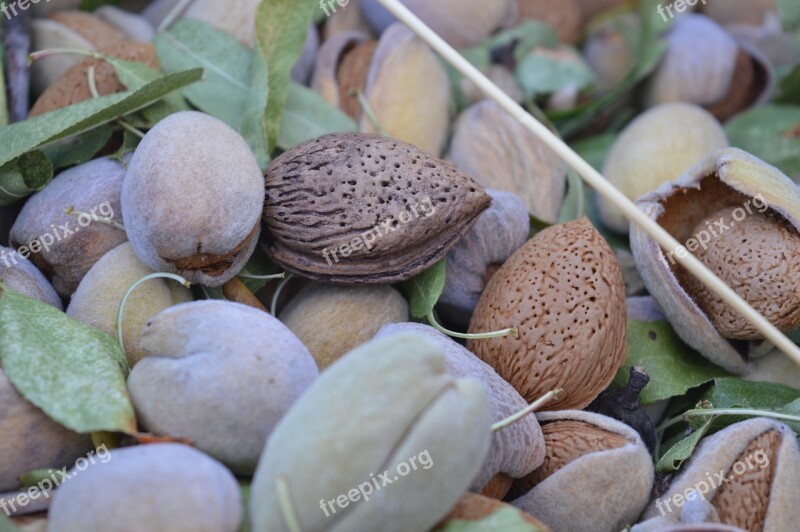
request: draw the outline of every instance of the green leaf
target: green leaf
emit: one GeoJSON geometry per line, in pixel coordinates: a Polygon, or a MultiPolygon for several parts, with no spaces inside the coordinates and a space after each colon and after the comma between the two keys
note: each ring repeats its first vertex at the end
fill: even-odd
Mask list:
{"type": "Polygon", "coordinates": [[[334,132],[353,132],[358,130],[358,126],[349,116],[330,104],[314,91],[298,84],[292,83],[282,120],[281,130],[278,142],[279,149],[287,150],[302,142],[334,132]]]}
{"type": "Polygon", "coordinates": [[[270,281],[257,279],[249,279],[245,277],[241,277],[242,275],[263,276],[274,275],[280,273],[280,268],[270,261],[266,254],[259,245],[243,269],[239,272],[240,279],[251,292],[255,293],[262,289],[270,281]]]}
{"type": "Polygon", "coordinates": [[[445,526],[439,529],[439,532],[490,532],[494,531],[513,532],[544,532],[545,529],[539,527],[525,520],[521,512],[515,508],[507,505],[483,518],[479,520],[465,520],[457,519],[448,521],[445,526]]]}
{"type": "Polygon", "coordinates": [[[567,177],[568,181],[568,185],[567,192],[558,217],[557,223],[563,223],[575,220],[583,216],[586,212],[585,203],[584,183],[574,170],[568,169],[567,177]]]}
{"type": "Polygon", "coordinates": [[[602,171],[606,158],[618,136],[616,133],[607,133],[590,137],[576,142],[571,145],[572,149],[597,170],[602,171]]]}
{"type": "Polygon", "coordinates": [[[183,93],[188,100],[199,109],[223,121],[233,128],[240,128],[250,90],[252,53],[235,38],[227,33],[215,29],[205,23],[190,19],[181,19],[169,31],[158,33],[154,39],[158,57],[162,68],[167,72],[175,72],[199,67],[204,69],[204,80],[184,89],[183,93]]]}
{"type": "Polygon", "coordinates": [[[52,178],[54,173],[53,165],[46,155],[41,151],[37,150],[25,153],[16,159],[0,167],[0,206],[9,205],[45,187],[52,178]]]}
{"type": "Polygon", "coordinates": [[[266,134],[266,144],[270,153],[277,144],[282,122],[282,117],[289,93],[291,77],[291,71],[301,52],[318,3],[313,0],[262,0],[256,13],[256,31],[257,53],[261,53],[267,66],[268,100],[266,111],[263,116],[263,127],[266,134]]]}
{"type": "Polygon", "coordinates": [[[142,109],[159,100],[171,92],[184,87],[200,79],[202,72],[201,68],[170,75],[157,79],[138,90],[123,92],[89,100],[28,119],[0,129],[0,165],[4,165],[25,153],[76,134],[91,130],[125,115],[142,109]]]}
{"type": "Polygon", "coordinates": [[[263,118],[267,110],[269,93],[267,68],[263,53],[255,53],[252,64],[251,85],[245,107],[244,117],[239,129],[241,133],[251,148],[262,170],[266,170],[270,160],[270,149],[267,143],[267,135],[263,118]]]}
{"type": "Polygon", "coordinates": [[[740,148],[756,156],[777,167],[789,176],[797,179],[800,175],[800,106],[778,105],[766,105],[751,109],[735,117],[725,124],[725,130],[732,146],[740,148]]]}
{"type": "Polygon", "coordinates": [[[712,403],[715,408],[745,408],[765,410],[777,410],[785,407],[800,398],[800,390],[784,385],[765,382],[753,382],[735,378],[718,378],[707,394],[706,399],[712,403]]]}
{"type": "Polygon", "coordinates": [[[444,289],[446,277],[446,258],[439,262],[424,272],[403,284],[404,289],[407,295],[409,302],[409,308],[411,317],[417,319],[424,319],[432,312],[444,289]]]}
{"type": "Polygon", "coordinates": [[[535,98],[540,95],[554,93],[562,89],[573,86],[581,91],[595,82],[596,77],[589,67],[580,60],[563,60],[548,54],[538,53],[533,53],[524,58],[517,66],[516,75],[526,98],[535,98]]]}
{"type": "Polygon", "coordinates": [[[90,160],[104,147],[106,146],[112,135],[115,128],[110,125],[105,125],[82,134],[51,145],[42,149],[53,164],[54,169],[58,169],[81,164],[90,160]]]}
{"type": "Polygon", "coordinates": [[[554,48],[559,45],[559,39],[554,29],[545,23],[534,20],[527,20],[521,24],[515,27],[501,32],[489,38],[477,45],[461,51],[462,55],[475,66],[480,69],[487,69],[492,63],[492,54],[495,49],[514,44],[513,56],[516,61],[520,61],[537,47],[554,48]]]}
{"type": "Polygon", "coordinates": [[[643,366],[651,378],[639,397],[644,405],[684,394],[689,390],[719,377],[728,376],[727,372],[708,361],[683,343],[667,321],[646,322],[638,321],[628,321],[628,350],[625,362],[619,370],[612,384],[615,387],[624,387],[628,380],[629,368],[633,366],[643,366]]]}
{"type": "Polygon", "coordinates": [[[137,429],[134,410],[126,389],[127,363],[124,353],[115,340],[105,333],[70,317],[55,308],[12,291],[0,282],[0,362],[5,373],[19,393],[57,422],[76,432],[113,431],[132,433],[137,429]]]}
{"type": "Polygon", "coordinates": [[[800,30],[800,4],[795,0],[779,0],[779,9],[784,31],[788,32],[800,30]]]}
{"type": "Polygon", "coordinates": [[[17,527],[5,513],[6,512],[0,512],[0,532],[21,532],[21,529],[17,527]]]}
{"type": "Polygon", "coordinates": [[[693,453],[696,447],[709,430],[715,418],[712,416],[705,417],[701,426],[697,428],[688,436],[682,439],[672,446],[668,450],[658,461],[656,465],[656,471],[660,473],[665,473],[677,471],[681,466],[693,453]]]}

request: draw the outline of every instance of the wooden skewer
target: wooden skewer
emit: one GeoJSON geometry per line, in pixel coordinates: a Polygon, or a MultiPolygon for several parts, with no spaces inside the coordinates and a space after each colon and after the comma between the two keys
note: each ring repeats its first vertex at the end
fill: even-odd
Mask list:
{"type": "Polygon", "coordinates": [[[774,326],[712,272],[664,229],[648,216],[565,143],[527,112],[432,30],[398,0],[379,0],[395,17],[406,25],[464,76],[475,84],[488,97],[492,99],[513,116],[551,149],[601,195],[619,208],[627,218],[640,227],[666,251],[677,251],[671,255],[708,288],[738,312],[759,331],[777,348],[800,365],[800,348],[774,326]]]}

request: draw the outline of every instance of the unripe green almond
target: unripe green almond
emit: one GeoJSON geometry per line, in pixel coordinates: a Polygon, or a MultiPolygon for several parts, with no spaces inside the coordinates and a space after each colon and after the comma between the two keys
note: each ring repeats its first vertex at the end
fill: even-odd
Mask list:
{"type": "Polygon", "coordinates": [[[241,304],[215,300],[207,300],[177,305],[165,310],[149,320],[142,333],[141,348],[150,353],[133,368],[128,379],[128,387],[140,421],[150,431],[158,435],[188,439],[198,448],[223,462],[236,473],[252,474],[266,439],[280,419],[318,375],[318,370],[308,350],[284,325],[267,313],[241,304]]]}
{"type": "Polygon", "coordinates": [[[197,112],[179,112],[163,120],[147,133],[131,159],[122,190],[122,206],[129,238],[141,261],[153,270],[178,273],[190,281],[212,286],[220,286],[235,276],[243,267],[255,248],[260,231],[260,221],[264,200],[264,179],[257,162],[245,140],[234,130],[216,118],[197,112]]]}
{"type": "Polygon", "coordinates": [[[442,349],[419,334],[398,334],[374,340],[357,348],[330,367],[281,421],[269,438],[254,478],[251,493],[251,530],[258,532],[288,530],[286,513],[296,515],[303,531],[404,530],[427,530],[447,514],[477,474],[489,448],[490,440],[491,409],[483,385],[471,379],[455,379],[446,372],[442,349]],[[326,516],[321,503],[347,494],[361,483],[380,484],[367,499],[358,499],[326,516]],[[390,481],[398,472],[400,462],[409,466],[413,457],[417,467],[387,485],[378,477],[388,471],[390,481]],[[281,485],[287,488],[291,508],[281,505],[278,494],[281,485]]]}
{"type": "MultiPolygon", "coordinates": [[[[67,314],[83,322],[98,328],[115,337],[117,333],[117,313],[121,302],[127,290],[139,280],[154,272],[139,260],[131,244],[126,242],[105,254],[88,272],[73,295],[67,310],[67,314]]],[[[127,301],[124,309],[123,330],[123,344],[131,368],[147,353],[139,346],[142,330],[149,319],[163,310],[175,304],[191,301],[193,296],[190,291],[176,282],[164,279],[151,279],[138,286],[131,294],[127,301]]]]}
{"type": "Polygon", "coordinates": [[[17,254],[12,249],[0,246],[0,282],[4,283],[7,287],[29,297],[48,304],[62,310],[63,306],[60,298],[53,287],[41,272],[28,260],[17,254]]]}
{"type": "Polygon", "coordinates": [[[235,532],[239,530],[243,511],[239,488],[233,475],[221,464],[189,446],[171,443],[160,443],[120,449],[94,454],[88,465],[79,464],[69,472],[71,478],[60,486],[55,495],[48,516],[47,532],[77,531],[102,531],[129,532],[153,531],[188,532],[235,532]]]}
{"type": "Polygon", "coordinates": [[[307,286],[293,299],[281,313],[279,319],[308,347],[320,368],[324,369],[354,348],[372,338],[384,324],[408,321],[408,304],[398,291],[388,286],[340,286],[317,284],[307,286]]]}

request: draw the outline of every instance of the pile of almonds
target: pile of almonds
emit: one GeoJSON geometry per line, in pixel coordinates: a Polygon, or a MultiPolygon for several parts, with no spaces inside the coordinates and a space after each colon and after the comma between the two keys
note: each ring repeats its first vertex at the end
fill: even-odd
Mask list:
{"type": "MultiPolygon", "coordinates": [[[[315,3],[274,0],[122,0],[86,12],[82,1],[17,5],[5,32],[10,107],[28,112],[9,120],[42,125],[165,78],[179,48],[205,69],[204,79],[157,102],[83,131],[77,126],[29,151],[56,175],[43,186],[31,186],[20,155],[0,169],[0,325],[0,531],[375,531],[791,531],[800,525],[800,451],[797,438],[800,367],[770,370],[757,359],[772,348],[754,327],[673,260],[685,250],[663,250],[613,204],[582,188],[570,169],[537,137],[450,68],[376,0],[322,1],[313,20],[291,18],[315,3]],[[702,412],[722,375],[742,388],[767,382],[775,402],[705,424],[702,412]],[[641,322],[664,324],[680,354],[650,329],[651,354],[634,333],[641,322]],[[87,427],[120,402],[129,408],[127,425],[87,427]],[[83,372],[99,380],[60,391],[51,375],[83,372]],[[227,84],[230,98],[247,100],[240,122],[233,124],[219,88],[227,84]],[[257,70],[254,54],[265,54],[268,73],[239,88],[257,70]],[[708,376],[678,392],[685,370],[708,376]],[[18,338],[29,338],[30,364],[20,364],[18,338]],[[681,446],[668,475],[661,465],[681,446]],[[253,58],[241,77],[237,57],[253,58]],[[643,390],[661,399],[643,406],[643,390]],[[30,67],[18,61],[30,51],[35,59],[30,67]],[[117,394],[103,396],[117,378],[117,394]],[[97,369],[98,356],[114,369],[97,369]],[[284,87],[290,100],[273,99],[284,87]]],[[[773,99],[782,74],[796,65],[796,42],[781,29],[777,1],[715,0],[692,4],[651,37],[664,48],[646,75],[629,82],[639,59],[627,42],[664,9],[648,0],[407,0],[403,3],[515,99],[590,152],[606,177],[784,333],[800,330],[800,189],[791,176],[732,142],[725,125],[773,99]],[[575,133],[570,119],[603,100],[612,102],[575,133]]]]}

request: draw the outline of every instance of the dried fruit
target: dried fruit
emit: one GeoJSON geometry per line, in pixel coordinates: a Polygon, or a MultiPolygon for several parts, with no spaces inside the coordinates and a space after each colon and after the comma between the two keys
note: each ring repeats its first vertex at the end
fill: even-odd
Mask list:
{"type": "MultiPolygon", "coordinates": [[[[73,66],[47,88],[37,100],[29,113],[29,117],[35,116],[76,103],[87,100],[93,97],[89,84],[88,75],[90,69],[94,67],[95,82],[97,93],[102,96],[122,91],[127,88],[118,80],[115,67],[102,59],[94,58],[88,58],[73,66]]],[[[154,70],[159,70],[159,65],[154,45],[123,40],[99,51],[100,53],[123,60],[142,63],[154,70]]]]}
{"type": "Polygon", "coordinates": [[[626,303],[620,269],[612,250],[586,217],[573,222],[551,227],[539,233],[509,258],[487,284],[470,323],[470,331],[496,330],[510,324],[518,326],[520,336],[468,341],[467,347],[490,365],[530,402],[554,389],[561,388],[565,391],[548,407],[554,409],[584,408],[609,385],[624,360],[626,351],[626,303]]]}
{"type": "Polygon", "coordinates": [[[78,457],[86,453],[91,447],[91,437],[70,431],[49,418],[46,414],[19,394],[6,376],[5,372],[0,367],[0,433],[4,435],[0,440],[0,493],[18,488],[20,475],[33,469],[42,468],[71,466],[78,457]]]}
{"type": "MultiPolygon", "coordinates": [[[[628,125],[615,142],[606,160],[602,174],[613,184],[630,198],[634,200],[664,183],[676,179],[693,166],[715,151],[728,146],[727,135],[713,116],[698,106],[681,103],[672,103],[658,106],[640,115],[628,125]]],[[[617,206],[598,194],[598,208],[600,217],[604,225],[620,233],[628,233],[630,223],[617,206]]]]}
{"type": "Polygon", "coordinates": [[[478,471],[489,448],[491,411],[484,387],[473,379],[456,379],[446,373],[442,349],[420,335],[400,334],[374,340],[357,348],[330,367],[298,401],[269,437],[251,487],[251,530],[258,532],[288,530],[285,513],[292,510],[303,531],[338,530],[426,530],[441,520],[456,503],[478,471]],[[374,491],[373,479],[390,479],[374,491]],[[281,485],[289,503],[280,504],[281,485]],[[402,477],[398,466],[402,464],[409,468],[402,477]],[[409,464],[411,459],[418,459],[414,471],[409,464]]]}
{"type": "Polygon", "coordinates": [[[388,323],[404,322],[409,319],[408,304],[398,291],[389,286],[334,286],[314,283],[308,285],[293,298],[278,317],[298,337],[311,352],[320,369],[324,369],[354,348],[371,339],[382,326],[388,323]]]}
{"type": "Polygon", "coordinates": [[[776,421],[764,418],[756,418],[734,424],[703,440],[679,476],[673,480],[667,493],[653,501],[644,515],[645,519],[663,516],[675,523],[683,522],[682,508],[675,497],[693,490],[696,498],[710,505],[721,523],[753,532],[791,530],[800,522],[800,508],[797,504],[797,495],[800,491],[800,478],[796,473],[800,465],[800,452],[795,434],[790,428],[776,421]]]}
{"type": "Polygon", "coordinates": [[[19,250],[22,245],[26,248],[18,252],[24,257],[30,251],[30,260],[46,275],[51,276],[53,285],[57,292],[63,296],[70,295],[93,264],[108,251],[126,241],[126,233],[120,229],[103,222],[98,218],[111,218],[121,223],[120,193],[126,169],[118,160],[104,158],[91,161],[62,172],[43,189],[29,198],[16,220],[10,232],[11,245],[19,250]],[[65,211],[71,207],[81,215],[69,215],[65,211]]]}
{"type": "MultiPolygon", "coordinates": [[[[472,493],[466,493],[446,517],[434,530],[448,531],[450,525],[456,529],[464,521],[470,522],[487,520],[486,526],[496,526],[500,523],[492,523],[492,518],[497,516],[497,512],[513,513],[517,520],[514,524],[520,526],[524,523],[530,525],[530,527],[518,530],[530,532],[544,532],[549,531],[548,527],[528,514],[500,501],[472,493]]],[[[504,520],[503,524],[507,525],[511,523],[504,520]]]]}
{"type": "Polygon", "coordinates": [[[239,530],[243,512],[241,498],[236,480],[221,464],[189,446],[169,443],[161,443],[114,450],[102,460],[98,458],[82,470],[74,469],[69,473],[74,476],[57,490],[48,514],[48,531],[63,530],[107,530],[112,527],[121,532],[130,532],[144,530],[190,530],[198,532],[235,532],[239,530]],[[120,508],[125,508],[124,515],[120,515],[120,508]]]}
{"type": "Polygon", "coordinates": [[[456,124],[448,158],[482,186],[517,194],[525,201],[531,213],[538,218],[551,223],[556,220],[563,200],[566,187],[566,166],[553,151],[492,100],[486,100],[472,106],[461,114],[456,124]]]}
{"type": "MultiPolygon", "coordinates": [[[[696,235],[692,233],[710,214],[725,208],[734,208],[737,223],[759,212],[770,212],[784,220],[790,230],[800,231],[800,189],[777,169],[738,149],[731,148],[716,152],[676,180],[665,184],[639,199],[638,204],[646,213],[686,246],[666,253],[638,227],[631,227],[631,243],[636,262],[646,286],[679,336],[690,346],[708,359],[734,374],[747,374],[751,369],[747,356],[750,345],[726,340],[716,328],[707,314],[698,306],[689,275],[677,262],[675,255],[696,252],[730,230],[714,224],[696,235]]],[[[752,288],[753,278],[749,278],[748,285],[733,287],[742,296],[757,304],[766,287],[752,288]]],[[[757,257],[757,252],[750,256],[748,250],[764,243],[750,242],[746,245],[738,243],[733,256],[725,257],[729,261],[745,256],[757,257]]],[[[733,269],[726,266],[718,271],[725,276],[733,274],[733,269]]],[[[781,313],[773,311],[769,317],[777,323],[781,313]]],[[[761,267],[764,272],[770,268],[766,262],[761,267]]]]}
{"type": "MultiPolygon", "coordinates": [[[[117,331],[117,313],[123,297],[129,288],[140,279],[154,272],[139,261],[130,243],[126,242],[108,252],[94,264],[81,281],[71,299],[67,311],[68,315],[104,331],[110,335],[116,337],[117,331]]],[[[152,279],[137,287],[126,303],[123,325],[123,343],[127,358],[131,368],[147,354],[140,345],[141,332],[148,320],[161,311],[173,305],[192,300],[191,292],[180,284],[162,279],[152,279]]]]}
{"type": "Polygon", "coordinates": [[[138,147],[130,163],[122,191],[121,205],[129,238],[141,261],[151,269],[178,273],[191,281],[211,286],[220,286],[235,276],[244,266],[257,244],[264,196],[262,175],[257,162],[245,140],[235,131],[216,118],[197,112],[181,112],[169,116],[149,131],[138,147]]]}
{"type": "Polygon", "coordinates": [[[271,315],[244,305],[221,301],[207,300],[174,306],[163,311],[151,319],[142,331],[141,346],[148,354],[132,370],[128,379],[128,387],[140,421],[149,430],[158,435],[188,439],[199,449],[220,460],[237,474],[252,474],[266,440],[280,420],[318,375],[318,370],[309,352],[291,332],[271,315]]]}
{"type": "Polygon", "coordinates": [[[0,246],[0,282],[11,289],[29,297],[63,310],[61,299],[44,275],[28,260],[17,254],[12,249],[0,246]]]}
{"type": "Polygon", "coordinates": [[[602,415],[579,411],[561,411],[537,414],[546,440],[546,455],[544,464],[528,477],[515,482],[511,496],[516,497],[511,504],[530,513],[555,530],[619,530],[634,523],[649,501],[654,479],[654,470],[650,455],[636,431],[624,424],[602,415]]]}
{"type": "Polygon", "coordinates": [[[471,230],[447,255],[446,274],[446,283],[437,307],[441,315],[454,324],[466,328],[482,293],[493,272],[524,244],[528,237],[530,228],[530,218],[525,204],[516,195],[506,192],[487,190],[492,199],[491,207],[481,214],[471,230]]]}
{"type": "MultiPolygon", "coordinates": [[[[488,365],[483,362],[461,345],[429,326],[415,323],[400,323],[383,326],[375,338],[380,338],[402,333],[413,333],[421,335],[434,342],[444,353],[446,371],[455,378],[472,378],[482,383],[486,389],[490,399],[493,421],[498,422],[528,407],[526,401],[488,365]]],[[[493,434],[491,447],[479,474],[474,478],[470,487],[472,491],[478,492],[487,487],[498,474],[506,475],[512,479],[527,475],[542,464],[545,451],[541,430],[534,416],[528,415],[517,422],[493,434]]]]}
{"type": "Polygon", "coordinates": [[[305,142],[289,150],[273,161],[266,174],[267,196],[264,211],[264,248],[274,261],[284,268],[310,278],[328,282],[385,284],[407,280],[439,261],[471,228],[480,213],[489,206],[490,198],[473,181],[450,164],[435,158],[406,143],[372,134],[336,133],[305,142]]]}

